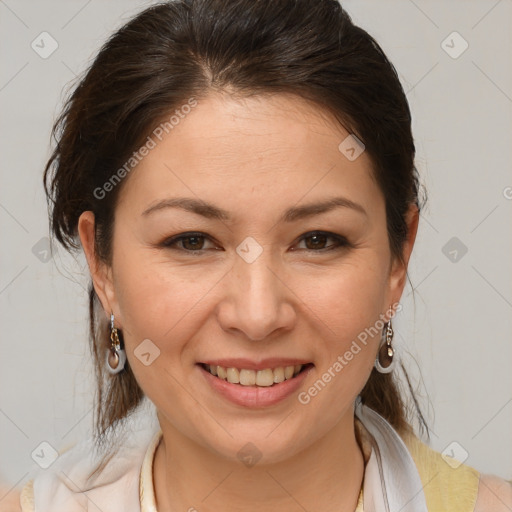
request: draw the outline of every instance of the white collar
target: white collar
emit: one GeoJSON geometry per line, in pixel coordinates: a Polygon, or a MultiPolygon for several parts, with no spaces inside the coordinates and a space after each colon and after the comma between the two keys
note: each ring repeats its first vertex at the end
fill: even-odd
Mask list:
{"type": "Polygon", "coordinates": [[[368,407],[362,404],[359,396],[355,408],[355,413],[371,436],[372,448],[371,456],[366,465],[363,489],[363,504],[364,512],[428,512],[423,487],[418,470],[404,442],[390,424],[380,415],[368,407]]]}

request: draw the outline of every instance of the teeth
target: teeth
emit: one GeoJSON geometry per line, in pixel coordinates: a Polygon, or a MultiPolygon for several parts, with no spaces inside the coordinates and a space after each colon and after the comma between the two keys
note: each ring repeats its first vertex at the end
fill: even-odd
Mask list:
{"type": "Polygon", "coordinates": [[[274,379],[274,383],[279,383],[284,381],[285,379],[285,374],[284,369],[283,367],[279,367],[275,369],[274,369],[273,373],[274,379]]]}
{"type": "Polygon", "coordinates": [[[240,383],[239,370],[235,368],[227,368],[226,373],[227,371],[227,381],[231,383],[240,383]]]}
{"type": "Polygon", "coordinates": [[[294,366],[279,367],[272,369],[268,368],[263,370],[256,371],[248,369],[226,368],[220,366],[210,365],[205,365],[211,374],[216,376],[231,383],[247,386],[258,386],[267,387],[271,386],[275,383],[279,383],[289,379],[301,371],[303,366],[299,364],[294,366]]]}
{"type": "Polygon", "coordinates": [[[227,373],[225,368],[218,366],[217,367],[217,376],[222,379],[226,380],[227,376],[227,373]]]}
{"type": "Polygon", "coordinates": [[[275,383],[274,382],[274,377],[273,370],[271,369],[266,369],[262,370],[258,370],[256,374],[256,385],[261,386],[270,386],[275,383]]]}
{"type": "Polygon", "coordinates": [[[257,384],[256,383],[256,372],[251,370],[244,369],[240,370],[240,384],[248,386],[257,384]]]}

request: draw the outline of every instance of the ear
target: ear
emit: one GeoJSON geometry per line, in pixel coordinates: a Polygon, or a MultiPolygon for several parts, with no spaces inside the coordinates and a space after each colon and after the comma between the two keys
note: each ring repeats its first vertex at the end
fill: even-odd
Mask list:
{"type": "Polygon", "coordinates": [[[402,254],[403,258],[403,263],[399,258],[395,258],[390,265],[389,286],[389,291],[391,299],[390,304],[398,302],[402,294],[406,282],[408,265],[417,234],[419,219],[419,211],[417,206],[412,203],[406,213],[407,233],[406,239],[403,244],[402,254]]]}
{"type": "Polygon", "coordinates": [[[108,319],[110,319],[110,314],[116,307],[115,295],[112,277],[111,267],[104,262],[100,261],[96,253],[95,246],[95,217],[93,211],[85,211],[80,216],[78,222],[78,231],[95,290],[102,305],[108,319]]]}

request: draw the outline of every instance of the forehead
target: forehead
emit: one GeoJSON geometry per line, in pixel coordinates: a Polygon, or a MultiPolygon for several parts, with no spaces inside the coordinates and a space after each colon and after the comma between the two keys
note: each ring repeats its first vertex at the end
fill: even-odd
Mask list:
{"type": "Polygon", "coordinates": [[[374,203],[379,200],[380,192],[372,176],[371,161],[364,151],[355,159],[349,159],[340,149],[350,133],[327,112],[316,105],[292,95],[280,94],[236,99],[226,94],[214,93],[202,99],[198,99],[195,108],[179,111],[160,139],[151,134],[154,146],[135,168],[124,185],[120,200],[129,199],[130,206],[140,214],[152,203],[174,196],[194,196],[217,203],[229,204],[235,208],[277,208],[283,203],[313,200],[341,194],[371,210],[374,203]]]}

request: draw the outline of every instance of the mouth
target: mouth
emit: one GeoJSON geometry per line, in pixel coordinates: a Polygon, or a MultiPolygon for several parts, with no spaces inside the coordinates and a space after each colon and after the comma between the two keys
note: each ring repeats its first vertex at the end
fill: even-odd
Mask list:
{"type": "Polygon", "coordinates": [[[245,368],[227,367],[217,365],[202,363],[198,363],[203,369],[218,379],[243,387],[273,387],[278,385],[285,381],[291,380],[313,367],[313,363],[309,363],[268,368],[257,370],[245,368]]]}

